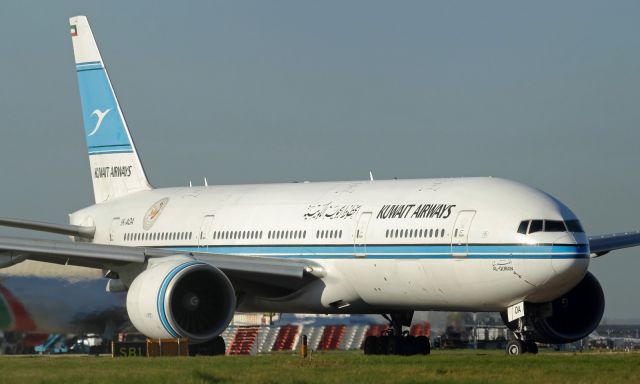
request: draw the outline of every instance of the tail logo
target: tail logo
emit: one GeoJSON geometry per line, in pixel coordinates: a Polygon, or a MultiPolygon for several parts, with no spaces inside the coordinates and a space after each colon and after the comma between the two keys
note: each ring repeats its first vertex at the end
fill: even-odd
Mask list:
{"type": "Polygon", "coordinates": [[[97,133],[101,125],[104,118],[111,110],[111,108],[108,109],[103,112],[98,109],[97,109],[92,112],[91,116],[95,115],[98,119],[96,125],[94,129],[91,133],[88,134],[88,136],[92,136],[97,133]]]}

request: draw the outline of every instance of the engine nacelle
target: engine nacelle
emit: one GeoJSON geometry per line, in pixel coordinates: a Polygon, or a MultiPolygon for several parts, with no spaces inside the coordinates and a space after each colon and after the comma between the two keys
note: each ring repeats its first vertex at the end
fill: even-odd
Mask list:
{"type": "Polygon", "coordinates": [[[182,258],[163,261],[159,261],[137,276],[129,288],[127,296],[127,310],[130,320],[138,331],[151,338],[169,338],[188,337],[190,341],[196,343],[208,341],[219,335],[227,327],[233,316],[236,304],[235,292],[227,276],[220,270],[208,264],[191,259],[182,258]]]}
{"type": "MultiPolygon", "coordinates": [[[[582,281],[567,293],[549,303],[538,304],[534,303],[525,303],[525,332],[530,339],[539,342],[557,344],[575,342],[589,335],[599,324],[604,312],[605,302],[603,291],[598,280],[588,271],[582,281]]],[[[512,330],[516,330],[518,321],[508,322],[506,312],[501,313],[504,323],[512,330]]]]}

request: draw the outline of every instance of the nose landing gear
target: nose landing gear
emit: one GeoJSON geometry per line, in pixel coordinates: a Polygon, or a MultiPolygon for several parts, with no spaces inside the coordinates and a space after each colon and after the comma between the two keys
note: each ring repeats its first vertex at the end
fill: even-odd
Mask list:
{"type": "Polygon", "coordinates": [[[509,355],[519,355],[525,353],[538,354],[538,347],[536,343],[532,340],[527,338],[526,332],[524,330],[524,318],[518,319],[518,324],[517,328],[513,332],[516,337],[516,340],[511,340],[507,343],[506,348],[506,353],[509,355]]]}
{"type": "Polygon", "coordinates": [[[365,339],[364,350],[364,355],[412,355],[421,354],[426,355],[430,354],[430,342],[428,336],[411,336],[408,331],[402,332],[402,326],[410,326],[413,315],[413,310],[407,312],[391,313],[390,315],[382,314],[389,321],[390,327],[380,336],[369,336],[365,339]]]}

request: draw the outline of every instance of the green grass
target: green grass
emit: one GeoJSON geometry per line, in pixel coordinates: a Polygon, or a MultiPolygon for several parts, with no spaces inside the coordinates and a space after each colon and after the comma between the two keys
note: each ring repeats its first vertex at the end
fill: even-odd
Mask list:
{"type": "Polygon", "coordinates": [[[133,358],[44,356],[24,357],[0,357],[0,383],[228,383],[458,383],[640,383],[640,353],[541,353],[537,355],[509,356],[497,351],[435,351],[431,356],[365,356],[357,352],[314,353],[306,359],[289,353],[254,356],[242,356],[179,358],[133,358]]]}

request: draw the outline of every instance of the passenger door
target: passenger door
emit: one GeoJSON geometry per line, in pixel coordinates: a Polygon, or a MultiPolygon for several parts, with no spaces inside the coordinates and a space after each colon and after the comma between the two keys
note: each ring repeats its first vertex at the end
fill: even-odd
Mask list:
{"type": "Polygon", "coordinates": [[[477,211],[468,210],[459,212],[453,227],[451,234],[451,252],[453,257],[464,257],[468,256],[468,238],[471,225],[476,212],[477,211]]]}
{"type": "Polygon", "coordinates": [[[109,237],[109,242],[112,243],[116,242],[117,236],[119,232],[120,224],[120,217],[114,217],[112,220],[110,228],[109,237]]]}
{"type": "Polygon", "coordinates": [[[210,242],[213,225],[213,220],[216,215],[206,215],[203,219],[201,224],[200,231],[198,235],[198,247],[203,249],[204,251],[208,251],[208,246],[210,242]]]}
{"type": "Polygon", "coordinates": [[[371,212],[363,212],[359,217],[354,235],[354,257],[366,257],[366,234],[368,227],[372,214],[371,212]]]}

